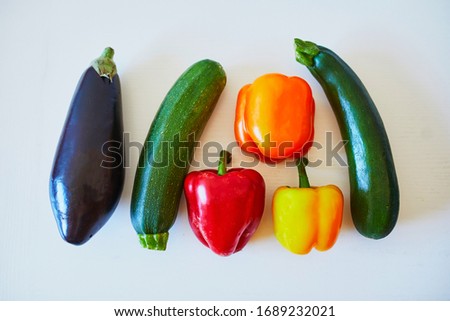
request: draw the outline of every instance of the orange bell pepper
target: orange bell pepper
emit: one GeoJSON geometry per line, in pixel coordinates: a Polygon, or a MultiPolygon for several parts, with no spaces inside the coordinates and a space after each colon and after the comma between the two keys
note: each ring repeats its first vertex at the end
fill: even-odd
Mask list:
{"type": "Polygon", "coordinates": [[[297,160],[300,182],[300,188],[280,187],[274,193],[272,205],[274,228],[275,235],[279,242],[287,249],[296,254],[308,254],[314,246],[318,251],[325,251],[331,248],[335,244],[342,224],[343,208],[343,195],[340,189],[334,185],[330,185],[319,187],[310,187],[305,168],[306,158],[297,160]]]}
{"type": "Polygon", "coordinates": [[[265,161],[278,161],[293,156],[298,157],[306,153],[310,146],[314,135],[314,120],[315,106],[311,89],[306,81],[298,77],[288,77],[281,74],[273,73],[264,75],[258,78],[252,83],[245,86],[239,91],[237,102],[234,128],[235,136],[239,145],[244,151],[255,154],[265,161]]]}

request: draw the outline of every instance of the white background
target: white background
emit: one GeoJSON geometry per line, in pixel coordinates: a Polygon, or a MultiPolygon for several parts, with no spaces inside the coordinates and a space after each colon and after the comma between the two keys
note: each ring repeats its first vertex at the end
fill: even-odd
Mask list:
{"type": "MultiPolygon", "coordinates": [[[[0,194],[0,299],[7,300],[377,300],[450,300],[450,214],[450,107],[450,2],[444,0],[416,1],[224,1],[2,1],[0,5],[0,117],[1,121],[0,194]],[[294,60],[293,37],[311,40],[334,50],[358,73],[376,102],[390,138],[401,189],[401,210],[397,227],[387,238],[377,241],[364,238],[355,229],[350,218],[347,168],[335,163],[309,169],[310,181],[315,185],[334,183],[342,188],[346,201],[343,227],[336,245],[328,252],[313,251],[309,255],[297,256],[283,249],[273,236],[270,205],[273,192],[277,186],[297,184],[296,171],[281,164],[274,168],[260,163],[256,168],[264,176],[267,186],[265,213],[259,229],[243,251],[226,258],[215,255],[195,238],[188,224],[184,198],[181,203],[177,221],[171,230],[167,252],[142,250],[129,219],[130,196],[138,155],[137,149],[130,150],[130,163],[120,204],[109,222],[85,245],[78,247],[67,244],[60,238],[49,203],[48,179],[57,142],[73,92],[81,74],[105,46],[112,46],[122,83],[124,126],[132,141],[143,142],[155,113],[168,90],[181,73],[196,61],[207,57],[220,62],[227,73],[228,83],[202,137],[202,142],[217,141],[225,146],[234,141],[233,122],[236,96],[239,89],[264,73],[276,72],[303,77],[311,84],[316,102],[316,141],[325,146],[326,132],[333,132],[333,145],[341,140],[337,124],[322,89],[305,68],[294,60]]],[[[311,159],[325,159],[325,150],[313,149],[309,155],[311,159]]],[[[248,158],[235,149],[233,167],[248,158]]],[[[195,158],[202,159],[199,150],[195,158]]]]}

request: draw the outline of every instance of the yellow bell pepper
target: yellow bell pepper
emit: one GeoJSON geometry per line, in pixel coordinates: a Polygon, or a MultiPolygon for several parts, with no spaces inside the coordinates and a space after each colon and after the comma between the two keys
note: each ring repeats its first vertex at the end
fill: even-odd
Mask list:
{"type": "Polygon", "coordinates": [[[325,251],[331,248],[335,244],[342,224],[343,210],[343,195],[340,189],[334,185],[330,185],[319,187],[311,187],[306,173],[305,166],[307,163],[307,158],[302,158],[297,161],[300,185],[300,188],[280,187],[274,193],[272,205],[273,219],[275,236],[284,247],[295,254],[308,254],[314,246],[318,251],[325,251]]]}

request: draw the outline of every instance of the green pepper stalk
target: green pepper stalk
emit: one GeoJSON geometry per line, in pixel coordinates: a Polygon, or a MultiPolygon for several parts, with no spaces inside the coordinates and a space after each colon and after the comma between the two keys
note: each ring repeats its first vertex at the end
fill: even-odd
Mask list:
{"type": "Polygon", "coordinates": [[[220,156],[218,168],[218,175],[221,176],[225,175],[227,171],[227,163],[228,165],[231,161],[231,153],[225,150],[223,150],[220,152],[220,156]]]}
{"type": "Polygon", "coordinates": [[[301,158],[297,159],[296,164],[298,172],[299,178],[299,187],[302,188],[309,188],[310,186],[309,180],[306,171],[305,166],[309,165],[308,164],[308,159],[303,157],[304,158],[301,158]]]}

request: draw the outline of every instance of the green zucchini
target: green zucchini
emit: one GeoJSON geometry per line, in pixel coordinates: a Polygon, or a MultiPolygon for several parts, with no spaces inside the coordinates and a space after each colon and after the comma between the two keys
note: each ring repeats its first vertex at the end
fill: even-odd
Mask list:
{"type": "Polygon", "coordinates": [[[175,221],[183,188],[183,181],[188,172],[196,144],[226,84],[226,76],[221,64],[211,60],[203,60],[194,64],[183,73],[170,90],[163,101],[152,123],[143,148],[141,152],[138,166],[135,177],[131,202],[131,220],[134,228],[138,234],[141,245],[146,248],[157,250],[165,250],[170,229],[175,221]]]}
{"type": "Polygon", "coordinates": [[[346,150],[349,172],[351,213],[354,224],[359,233],[369,238],[379,239],[386,237],[393,229],[398,219],[399,207],[399,187],[390,145],[386,131],[379,113],[365,86],[352,69],[335,53],[331,50],[308,41],[295,39],[296,60],[305,65],[321,85],[329,101],[337,120],[343,140],[347,141],[346,150]]]}

